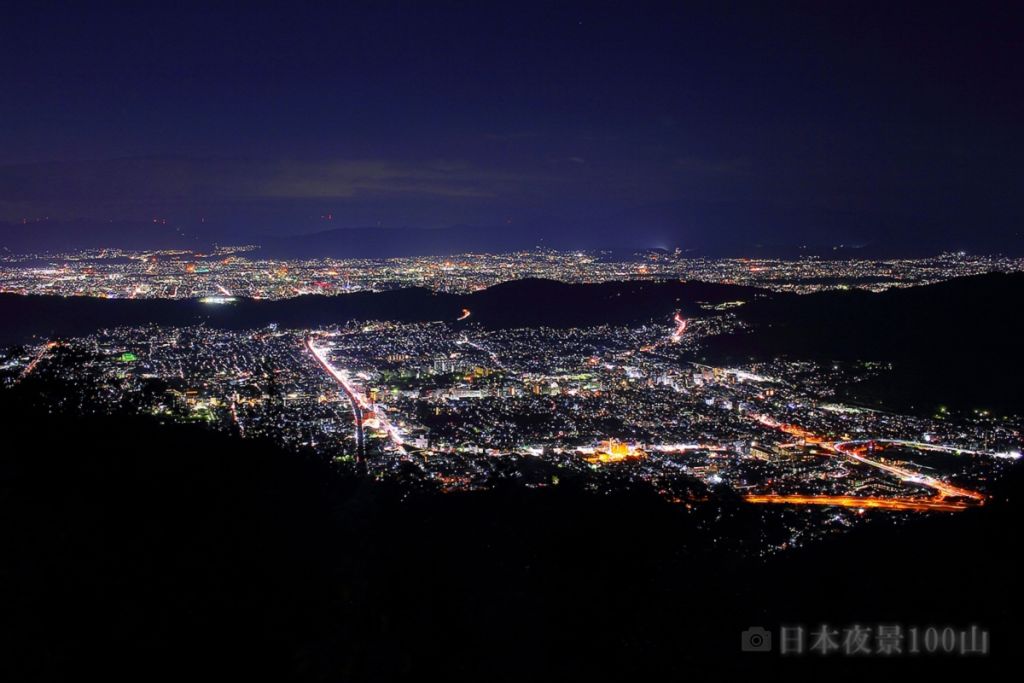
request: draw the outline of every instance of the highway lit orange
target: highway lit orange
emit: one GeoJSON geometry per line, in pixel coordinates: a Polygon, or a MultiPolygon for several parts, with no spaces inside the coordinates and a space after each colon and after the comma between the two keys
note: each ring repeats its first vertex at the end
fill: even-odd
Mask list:
{"type": "Polygon", "coordinates": [[[752,495],[745,496],[745,500],[750,503],[829,506],[848,507],[862,509],[877,509],[923,511],[961,511],[967,508],[969,504],[962,502],[953,502],[938,498],[924,499],[813,495],[752,495]]]}

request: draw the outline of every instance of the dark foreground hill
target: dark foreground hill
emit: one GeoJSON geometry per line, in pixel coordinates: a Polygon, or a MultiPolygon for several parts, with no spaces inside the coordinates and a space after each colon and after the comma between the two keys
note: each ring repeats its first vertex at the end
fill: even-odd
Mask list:
{"type": "Polygon", "coordinates": [[[0,397],[5,423],[5,448],[0,463],[0,635],[4,680],[104,677],[144,680],[185,675],[282,680],[386,680],[398,675],[452,679],[522,680],[559,678],[683,680],[707,674],[769,677],[780,668],[815,676],[864,671],[891,673],[937,669],[979,677],[1012,657],[1021,634],[1015,548],[1021,506],[1002,495],[988,507],[960,515],[920,519],[899,528],[883,522],[832,542],[765,562],[716,550],[715,535],[758,534],[761,508],[724,515],[722,523],[697,525],[693,514],[646,495],[604,496],[568,486],[537,492],[514,487],[476,495],[413,495],[340,473],[321,463],[260,444],[137,418],[75,419],[35,413],[23,396],[0,397]],[[740,632],[750,625],[819,624],[981,625],[993,632],[991,658],[919,657],[896,661],[790,660],[739,652],[740,632]]]}

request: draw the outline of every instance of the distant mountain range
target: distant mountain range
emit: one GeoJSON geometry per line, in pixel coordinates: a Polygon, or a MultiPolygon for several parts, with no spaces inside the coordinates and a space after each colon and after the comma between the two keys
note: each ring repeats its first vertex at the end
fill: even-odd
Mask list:
{"type": "Polygon", "coordinates": [[[216,244],[261,244],[263,256],[279,258],[375,258],[479,252],[510,252],[543,247],[564,250],[680,248],[691,255],[790,257],[809,255],[868,258],[926,256],[945,251],[1024,254],[1024,234],[1020,226],[995,223],[982,216],[952,216],[941,222],[910,217],[777,206],[758,202],[667,202],[581,218],[537,217],[494,225],[460,225],[442,228],[392,227],[345,227],[324,230],[325,223],[304,221],[289,227],[302,233],[276,234],[244,224],[194,223],[157,220],[147,222],[43,221],[0,225],[0,249],[15,252],[48,252],[86,248],[156,249],[161,248],[207,249],[216,244]]]}

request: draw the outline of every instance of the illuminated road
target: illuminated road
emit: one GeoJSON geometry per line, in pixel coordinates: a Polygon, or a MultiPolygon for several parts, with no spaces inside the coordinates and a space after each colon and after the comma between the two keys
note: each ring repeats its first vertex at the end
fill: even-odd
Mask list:
{"type": "Polygon", "coordinates": [[[334,368],[327,359],[325,350],[316,346],[311,337],[306,339],[306,345],[311,354],[315,357],[323,369],[335,379],[343,388],[348,396],[354,403],[354,412],[359,432],[358,436],[361,452],[363,448],[362,417],[365,413],[372,413],[378,420],[392,444],[401,454],[406,455],[406,449],[402,436],[390,421],[381,407],[370,404],[362,393],[356,391],[351,385],[345,372],[334,368]]]}
{"type": "Polygon", "coordinates": [[[987,456],[992,457],[1018,459],[1022,457],[1020,453],[992,453],[939,444],[896,439],[886,439],[866,439],[837,442],[835,445],[837,449],[842,446],[867,446],[872,444],[885,446],[889,445],[902,446],[920,450],[950,453],[956,455],[987,456]]]}
{"type": "Polygon", "coordinates": [[[894,439],[873,439],[832,442],[797,425],[780,422],[766,415],[753,415],[754,419],[764,426],[781,431],[837,455],[841,455],[861,464],[881,470],[903,482],[923,486],[935,491],[935,495],[927,499],[904,497],[881,498],[877,497],[753,494],[745,496],[745,501],[753,503],[834,506],[899,510],[940,511],[960,511],[969,507],[983,504],[986,498],[984,494],[956,486],[934,477],[866,457],[865,453],[879,446],[893,445],[931,451],[975,455],[997,455],[942,445],[894,439]]]}
{"type": "Polygon", "coordinates": [[[653,343],[639,347],[639,352],[650,353],[669,360],[676,360],[673,356],[666,355],[658,352],[660,348],[667,344],[674,344],[680,342],[687,328],[687,320],[683,318],[680,311],[676,311],[673,317],[675,328],[669,337],[660,339],[653,343]]]}
{"type": "MultiPolygon", "coordinates": [[[[882,444],[886,443],[912,446],[918,442],[895,440],[876,440],[874,441],[858,441],[838,442],[833,445],[834,450],[854,460],[887,472],[906,482],[922,485],[937,491],[940,498],[952,497],[968,498],[982,503],[985,498],[983,494],[954,486],[934,477],[873,460],[864,456],[861,450],[867,450],[871,444],[882,444]]],[[[950,447],[932,447],[931,450],[942,450],[953,452],[958,452],[950,447]]]]}
{"type": "Polygon", "coordinates": [[[230,404],[230,412],[234,423],[239,430],[239,434],[243,439],[245,436],[245,429],[243,423],[240,421],[237,410],[237,406],[235,400],[232,400],[230,404]]]}
{"type": "Polygon", "coordinates": [[[479,351],[488,355],[492,363],[493,363],[500,369],[506,369],[506,367],[500,360],[497,354],[482,345],[463,336],[461,342],[479,351]]]}
{"type": "Polygon", "coordinates": [[[467,308],[463,308],[460,316],[455,320],[460,321],[465,320],[471,316],[471,311],[467,308]]]}
{"type": "Polygon", "coordinates": [[[941,498],[916,499],[912,498],[892,498],[814,495],[758,495],[753,494],[743,497],[749,503],[770,504],[807,505],[848,507],[862,509],[880,509],[914,511],[961,511],[969,507],[968,503],[948,501],[941,498]]]}
{"type": "Polygon", "coordinates": [[[307,348],[320,365],[334,380],[340,384],[351,405],[355,430],[354,434],[357,447],[357,459],[361,462],[365,454],[364,437],[362,422],[362,412],[358,401],[354,393],[348,384],[347,380],[343,375],[332,368],[327,361],[324,353],[313,345],[312,338],[306,338],[306,344],[307,348]]]}
{"type": "Polygon", "coordinates": [[[47,342],[26,366],[20,375],[18,381],[23,380],[31,374],[52,348],[56,347],[59,343],[55,342],[47,342]]]}
{"type": "Polygon", "coordinates": [[[685,332],[687,325],[687,320],[681,316],[681,313],[677,311],[674,316],[673,320],[676,324],[676,328],[671,335],[671,341],[675,343],[679,342],[685,332]]]}

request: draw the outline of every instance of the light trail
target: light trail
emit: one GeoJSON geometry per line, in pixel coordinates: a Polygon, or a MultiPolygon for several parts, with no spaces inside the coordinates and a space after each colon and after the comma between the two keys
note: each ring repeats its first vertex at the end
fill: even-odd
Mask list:
{"type": "Polygon", "coordinates": [[[45,357],[51,349],[57,346],[58,342],[47,342],[26,366],[20,375],[18,379],[19,382],[28,377],[45,357]]]}
{"type": "Polygon", "coordinates": [[[768,494],[764,495],[750,494],[743,497],[745,501],[751,503],[848,507],[862,509],[880,509],[910,511],[937,511],[958,512],[966,509],[970,506],[966,502],[947,501],[941,498],[916,499],[903,497],[897,498],[814,495],[782,495],[768,494]]]}
{"type": "Polygon", "coordinates": [[[343,391],[349,400],[352,411],[354,427],[354,436],[357,447],[357,459],[362,460],[364,452],[364,438],[362,422],[362,413],[355,394],[349,386],[345,378],[334,370],[320,350],[314,347],[311,336],[306,339],[307,348],[317,361],[320,366],[337,382],[342,386],[343,391]]]}
{"type": "Polygon", "coordinates": [[[650,344],[639,347],[639,352],[651,353],[667,359],[675,360],[669,356],[658,352],[660,348],[669,343],[677,343],[681,340],[684,333],[687,328],[688,321],[682,316],[680,311],[676,311],[673,317],[673,322],[677,325],[668,338],[661,338],[650,344]]]}
{"type": "Polygon", "coordinates": [[[494,364],[500,369],[506,369],[496,353],[485,347],[477,342],[471,340],[464,336],[461,341],[466,344],[483,353],[486,353],[494,364]]]}
{"type": "Polygon", "coordinates": [[[455,321],[461,321],[466,319],[471,316],[471,311],[467,308],[463,308],[460,316],[455,321]]]}
{"type": "Polygon", "coordinates": [[[1002,458],[1007,457],[1015,459],[1019,458],[1021,454],[994,453],[974,450],[947,445],[898,439],[891,439],[882,438],[878,439],[863,439],[838,442],[835,445],[838,450],[841,446],[853,446],[887,444],[912,448],[920,450],[951,453],[957,455],[964,455],[998,457],[1002,458]]]}
{"type": "Polygon", "coordinates": [[[233,420],[235,424],[238,428],[240,437],[245,438],[245,428],[238,416],[236,401],[232,399],[230,406],[230,411],[233,420]]]}
{"type": "MultiPolygon", "coordinates": [[[[852,445],[860,442],[838,442],[832,447],[838,452],[854,460],[887,472],[906,482],[922,485],[937,491],[940,498],[951,497],[964,497],[980,502],[985,501],[985,496],[980,493],[954,486],[934,477],[877,461],[866,457],[858,451],[857,447],[852,445]]],[[[902,445],[909,445],[916,442],[893,440],[880,440],[873,443],[898,443],[902,445]]],[[[872,442],[864,441],[865,449],[872,442]]]]}
{"type": "Polygon", "coordinates": [[[680,341],[687,327],[687,320],[681,316],[681,312],[677,311],[672,319],[676,323],[676,327],[671,336],[672,343],[676,343],[680,341]]]}
{"type": "Polygon", "coordinates": [[[970,506],[983,505],[986,498],[984,494],[950,484],[940,479],[904,468],[881,462],[865,456],[864,451],[879,444],[895,445],[926,450],[975,455],[992,455],[985,453],[943,445],[895,439],[873,439],[832,442],[797,425],[780,422],[766,415],[754,414],[754,419],[762,425],[802,439],[807,443],[816,445],[835,454],[844,456],[859,463],[881,470],[903,482],[923,486],[936,492],[930,499],[916,499],[903,497],[881,498],[846,496],[756,495],[745,496],[745,500],[754,503],[781,503],[811,505],[832,505],[848,507],[864,507],[903,510],[931,510],[960,511],[970,506]],[[949,502],[949,497],[962,500],[949,502]]]}
{"type": "Polygon", "coordinates": [[[685,453],[691,451],[705,450],[706,451],[721,451],[726,450],[725,447],[717,444],[709,444],[694,443],[690,444],[670,444],[648,445],[644,446],[645,449],[656,452],[671,453],[685,453]]]}
{"type": "Polygon", "coordinates": [[[327,359],[325,350],[314,345],[312,337],[307,337],[306,343],[307,348],[325,371],[335,379],[343,388],[345,392],[358,408],[360,413],[356,415],[358,433],[357,438],[361,448],[362,444],[362,413],[371,412],[377,418],[394,447],[403,455],[407,454],[403,438],[400,433],[387,417],[383,409],[379,406],[372,405],[361,392],[357,392],[351,385],[346,373],[333,367],[327,359]]]}

